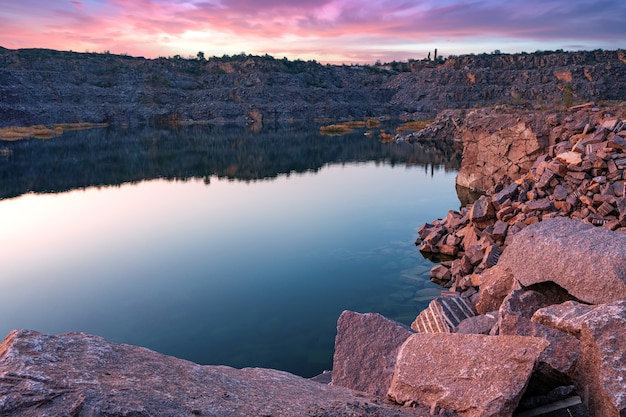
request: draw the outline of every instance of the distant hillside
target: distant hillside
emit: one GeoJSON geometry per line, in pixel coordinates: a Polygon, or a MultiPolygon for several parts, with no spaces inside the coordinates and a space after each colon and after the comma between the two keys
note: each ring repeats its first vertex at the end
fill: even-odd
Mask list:
{"type": "Polygon", "coordinates": [[[626,51],[544,52],[529,54],[468,55],[435,62],[415,61],[367,66],[345,66],[323,65],[313,61],[292,61],[265,56],[240,55],[229,57],[202,59],[167,58],[149,59],[104,53],[82,53],[35,49],[11,50],[0,48],[0,127],[87,121],[131,126],[174,122],[182,120],[269,124],[318,118],[360,118],[386,115],[407,117],[424,120],[432,118],[442,109],[480,106],[504,103],[534,108],[561,107],[586,101],[623,100],[626,95],[626,51]]]}

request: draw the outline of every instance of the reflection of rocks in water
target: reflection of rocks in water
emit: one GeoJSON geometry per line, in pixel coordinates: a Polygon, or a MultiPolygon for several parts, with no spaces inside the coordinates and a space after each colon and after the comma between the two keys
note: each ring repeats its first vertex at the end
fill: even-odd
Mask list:
{"type": "Polygon", "coordinates": [[[473,204],[483,193],[481,193],[459,185],[457,183],[456,188],[457,195],[462,207],[464,207],[469,204],[473,204]]]}
{"type": "Polygon", "coordinates": [[[318,126],[293,126],[272,130],[267,129],[257,133],[244,128],[208,126],[184,126],[175,130],[159,129],[128,130],[104,129],[68,133],[48,141],[28,140],[6,143],[3,148],[8,156],[0,168],[0,198],[14,197],[29,192],[58,192],[84,187],[114,185],[158,178],[174,180],[201,179],[209,184],[211,176],[247,181],[270,179],[293,173],[315,172],[327,165],[371,161],[391,165],[420,166],[442,166],[446,169],[456,169],[460,165],[423,146],[404,142],[384,144],[375,138],[367,137],[360,131],[339,137],[327,137],[320,135],[318,126]]]}
{"type": "Polygon", "coordinates": [[[424,155],[428,155],[431,162],[438,165],[443,165],[448,170],[457,170],[461,167],[462,153],[462,144],[457,141],[448,141],[434,140],[432,141],[406,141],[420,150],[424,155]]]}

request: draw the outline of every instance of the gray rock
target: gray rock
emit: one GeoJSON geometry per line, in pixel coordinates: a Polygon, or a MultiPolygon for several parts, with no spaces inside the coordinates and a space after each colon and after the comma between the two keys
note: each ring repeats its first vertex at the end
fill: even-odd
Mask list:
{"type": "Polygon", "coordinates": [[[476,313],[470,301],[466,298],[450,293],[437,297],[430,302],[428,307],[419,314],[411,325],[412,330],[422,333],[448,333],[453,332],[454,328],[466,319],[475,316],[476,313]]]}
{"type": "Polygon", "coordinates": [[[531,290],[518,289],[509,293],[500,306],[499,317],[503,318],[511,315],[524,317],[530,319],[536,310],[551,304],[546,296],[540,292],[531,290]]]}
{"type": "Polygon", "coordinates": [[[468,318],[460,322],[454,330],[455,333],[468,334],[489,334],[492,329],[497,323],[497,312],[483,314],[468,318]]]}
{"type": "MultiPolygon", "coordinates": [[[[404,64],[399,68],[367,66],[323,65],[315,62],[293,61],[246,55],[203,60],[189,59],[148,59],[110,54],[64,52],[37,49],[17,51],[0,48],[0,126],[47,124],[78,121],[138,124],[179,116],[180,120],[236,121],[242,123],[262,119],[263,123],[286,122],[291,119],[312,120],[316,117],[361,117],[406,113],[423,120],[433,118],[440,110],[495,104],[520,99],[511,91],[522,90],[546,102],[562,100],[562,83],[553,76],[554,69],[566,67],[574,74],[586,71],[595,77],[613,80],[609,91],[584,77],[576,77],[572,86],[582,99],[617,99],[625,96],[626,65],[619,51],[556,53],[548,55],[523,54],[495,56],[464,56],[450,59],[443,65],[417,61],[404,64]],[[467,89],[468,68],[475,82],[467,89]],[[595,62],[590,70],[587,62],[595,62]]],[[[514,121],[498,139],[517,138],[510,150],[502,141],[492,140],[487,150],[478,148],[485,154],[502,155],[509,166],[492,165],[494,172],[483,175],[490,180],[524,166],[525,160],[519,161],[520,152],[531,153],[533,149],[514,121]]],[[[434,123],[432,131],[452,138],[459,127],[459,117],[452,116],[434,123]]],[[[489,129],[496,134],[503,123],[497,123],[489,129]]],[[[419,135],[428,140],[429,133],[419,135]]]]}
{"type": "Polygon", "coordinates": [[[614,233],[606,229],[593,226],[565,218],[554,218],[527,227],[515,235],[499,260],[498,266],[511,272],[524,287],[545,282],[554,282],[580,301],[597,304],[626,299],[626,236],[614,233]]]}
{"type": "Polygon", "coordinates": [[[564,302],[567,298],[563,293],[548,285],[536,286],[537,290],[526,290],[522,289],[514,290],[508,294],[501,304],[498,315],[499,319],[499,323],[508,316],[517,316],[531,319],[536,311],[545,307],[564,302]]]}
{"type": "Polygon", "coordinates": [[[240,370],[224,366],[203,366],[138,347],[110,343],[99,337],[78,333],[70,333],[52,336],[25,330],[18,330],[10,333],[0,346],[0,415],[8,417],[75,416],[113,417],[144,416],[293,416],[427,416],[423,410],[402,409],[382,402],[375,397],[343,388],[325,385],[284,372],[266,369],[250,368],[240,370]]]}

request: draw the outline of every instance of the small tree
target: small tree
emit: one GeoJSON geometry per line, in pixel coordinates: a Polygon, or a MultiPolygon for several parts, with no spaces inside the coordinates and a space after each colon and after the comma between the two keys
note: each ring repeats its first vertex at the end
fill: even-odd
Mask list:
{"type": "Polygon", "coordinates": [[[205,56],[204,52],[200,51],[197,54],[197,59],[201,61],[204,61],[205,60],[205,56]]]}
{"type": "Polygon", "coordinates": [[[568,108],[572,106],[573,104],[573,91],[572,86],[568,84],[568,85],[565,86],[563,92],[564,90],[563,102],[565,107],[568,108]]]}

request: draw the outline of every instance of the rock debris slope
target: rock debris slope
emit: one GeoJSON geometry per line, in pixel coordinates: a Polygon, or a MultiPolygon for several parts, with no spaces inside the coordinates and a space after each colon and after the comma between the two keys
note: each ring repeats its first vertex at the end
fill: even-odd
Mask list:
{"type": "Polygon", "coordinates": [[[428,120],[444,109],[473,107],[506,103],[527,106],[552,106],[594,100],[622,100],[626,95],[626,51],[555,52],[509,55],[472,55],[450,58],[442,63],[415,61],[385,65],[322,65],[313,61],[292,61],[265,56],[240,55],[206,59],[184,59],[180,57],[151,59],[104,53],[82,53],[32,49],[11,50],[0,48],[0,127],[73,122],[104,122],[114,125],[169,124],[184,120],[195,121],[274,124],[319,118],[356,118],[403,115],[415,119],[428,120]]]}

